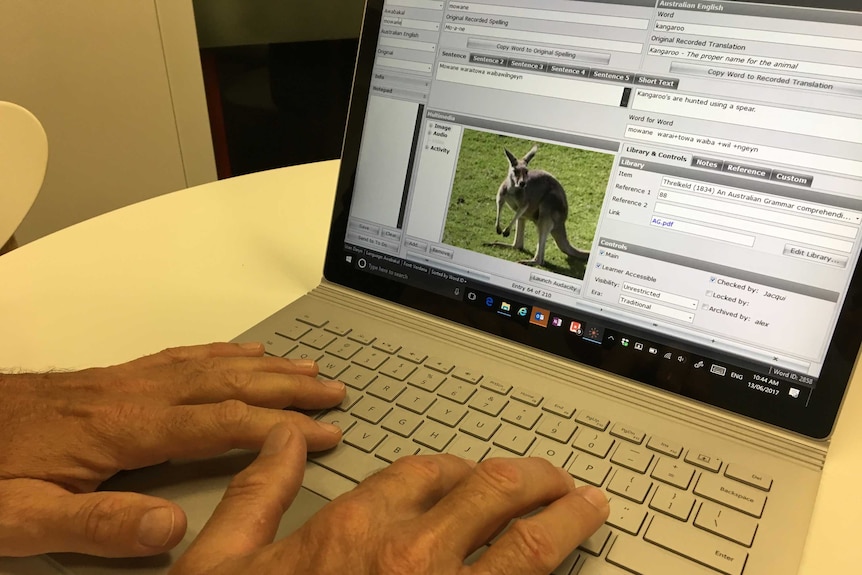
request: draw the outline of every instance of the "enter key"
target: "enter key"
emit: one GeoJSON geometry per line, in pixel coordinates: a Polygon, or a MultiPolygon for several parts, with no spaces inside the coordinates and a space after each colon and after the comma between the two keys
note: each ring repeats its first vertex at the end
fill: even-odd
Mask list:
{"type": "Polygon", "coordinates": [[[705,532],[697,530],[677,520],[657,515],[653,519],[644,535],[644,540],[659,546],[728,575],[741,575],[748,557],[748,553],[743,547],[705,532]]]}

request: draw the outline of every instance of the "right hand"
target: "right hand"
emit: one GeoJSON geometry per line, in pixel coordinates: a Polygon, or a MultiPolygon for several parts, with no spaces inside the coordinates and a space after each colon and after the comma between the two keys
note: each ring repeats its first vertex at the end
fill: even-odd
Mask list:
{"type": "Polygon", "coordinates": [[[450,455],[404,457],[324,507],[298,531],[272,544],[281,517],[300,489],[307,451],[302,433],[288,425],[279,425],[271,432],[257,460],[233,480],[219,506],[192,546],[171,570],[171,575],[207,575],[310,573],[318,575],[365,574],[387,575],[476,574],[547,575],[606,520],[609,510],[607,500],[598,488],[576,487],[570,475],[542,459],[491,459],[476,465],[450,455]],[[466,566],[463,560],[501,531],[510,521],[543,507],[539,512],[514,522],[473,565],[466,566]]]}

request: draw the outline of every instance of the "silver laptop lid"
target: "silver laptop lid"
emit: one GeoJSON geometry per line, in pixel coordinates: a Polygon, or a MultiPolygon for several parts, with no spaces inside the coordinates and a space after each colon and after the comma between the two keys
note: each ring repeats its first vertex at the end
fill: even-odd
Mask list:
{"type": "Polygon", "coordinates": [[[859,313],[860,284],[856,279],[862,221],[862,12],[856,2],[844,0],[772,2],[660,0],[481,0],[369,0],[367,7],[326,267],[330,280],[812,437],[826,437],[832,428],[862,337],[854,322],[859,313]]]}

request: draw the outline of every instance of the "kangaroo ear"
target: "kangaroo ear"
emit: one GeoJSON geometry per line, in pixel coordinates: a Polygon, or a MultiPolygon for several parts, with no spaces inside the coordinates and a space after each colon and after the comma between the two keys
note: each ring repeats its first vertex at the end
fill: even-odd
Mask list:
{"type": "Polygon", "coordinates": [[[534,145],[530,151],[524,156],[523,160],[525,164],[528,164],[533,158],[537,152],[539,146],[535,145],[534,145]]]}
{"type": "Polygon", "coordinates": [[[504,148],[505,153],[512,167],[517,167],[518,163],[518,159],[507,149],[504,148]]]}

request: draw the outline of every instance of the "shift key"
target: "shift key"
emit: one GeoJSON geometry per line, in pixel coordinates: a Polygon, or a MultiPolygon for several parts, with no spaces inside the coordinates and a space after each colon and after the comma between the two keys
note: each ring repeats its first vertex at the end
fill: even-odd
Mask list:
{"type": "Polygon", "coordinates": [[[747,552],[740,546],[705,532],[693,529],[688,525],[674,519],[656,515],[644,535],[644,540],[652,543],[714,569],[727,575],[741,575],[748,557],[747,552]]]}

